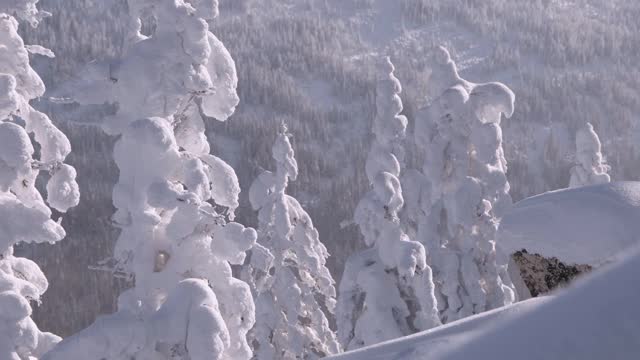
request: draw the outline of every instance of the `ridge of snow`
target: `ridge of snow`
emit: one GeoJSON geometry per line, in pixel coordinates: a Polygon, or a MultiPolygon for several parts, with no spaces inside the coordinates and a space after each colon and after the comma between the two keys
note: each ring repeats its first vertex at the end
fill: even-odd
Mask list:
{"type": "Polygon", "coordinates": [[[498,231],[499,244],[507,254],[523,249],[549,257],[554,256],[565,262],[582,264],[599,265],[616,259],[639,241],[640,225],[640,182],[615,182],[611,183],[554,191],[528,198],[517,203],[513,207],[503,218],[498,231]]]}
{"type": "Polygon", "coordinates": [[[417,360],[443,352],[451,346],[470,337],[496,322],[505,319],[509,319],[518,315],[527,313],[550,301],[553,297],[538,297],[475,315],[459,320],[422,332],[404,337],[383,342],[370,346],[327,358],[337,360],[386,360],[390,359],[399,360],[417,360]]]}

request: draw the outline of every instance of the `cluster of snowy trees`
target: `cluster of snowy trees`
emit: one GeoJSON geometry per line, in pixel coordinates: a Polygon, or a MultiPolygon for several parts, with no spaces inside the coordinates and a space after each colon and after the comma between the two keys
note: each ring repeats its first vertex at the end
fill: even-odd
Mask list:
{"type": "MultiPolygon", "coordinates": [[[[340,222],[350,217],[369,184],[364,169],[351,164],[364,164],[370,144],[370,123],[374,116],[376,71],[370,57],[357,54],[382,53],[391,54],[403,85],[403,114],[408,117],[407,139],[411,139],[419,110],[442,93],[430,48],[434,44],[447,44],[453,58],[461,60],[460,73],[476,82],[499,79],[518,94],[519,104],[510,120],[500,125],[508,141],[503,145],[509,164],[508,178],[514,200],[568,186],[574,161],[574,135],[589,121],[599,133],[614,179],[639,178],[637,138],[638,88],[637,52],[633,41],[640,7],[634,2],[616,0],[598,10],[599,16],[590,16],[597,1],[586,1],[583,7],[570,2],[515,1],[507,2],[491,0],[484,2],[402,0],[389,5],[392,10],[406,8],[400,19],[391,10],[383,22],[408,31],[383,36],[400,41],[366,43],[376,20],[362,22],[358,14],[378,11],[379,4],[388,3],[365,0],[296,0],[293,9],[284,11],[287,3],[271,0],[252,1],[220,0],[221,15],[208,24],[225,44],[238,63],[238,93],[242,101],[230,122],[205,122],[213,153],[233,165],[242,189],[248,189],[254,179],[270,161],[271,136],[283,118],[296,138],[296,156],[303,165],[289,191],[305,206],[331,255],[326,264],[337,280],[349,254],[363,247],[357,227],[340,227],[340,222]],[[563,65],[544,54],[571,46],[563,65]],[[598,45],[604,35],[615,53],[598,45]],[[560,11],[573,11],[570,22],[563,16],[553,16],[560,11]],[[580,60],[579,52],[591,61],[582,67],[580,60]],[[443,24],[442,31],[429,31],[430,27],[443,24]],[[429,12],[415,10],[421,2],[429,12]],[[602,18],[606,18],[606,29],[601,28],[602,18]]],[[[87,152],[103,146],[110,154],[114,139],[99,131],[86,131],[78,122],[101,121],[95,107],[77,107],[73,104],[49,104],[44,97],[36,107],[50,115],[68,136],[75,150],[70,156],[79,174],[90,174],[109,182],[94,190],[95,180],[79,176],[84,201],[64,219],[70,239],[48,252],[29,246],[17,248],[18,254],[31,253],[44,268],[56,266],[56,255],[75,260],[65,266],[65,279],[54,273],[48,300],[35,314],[44,323],[65,324],[67,334],[82,327],[97,313],[112,311],[117,291],[106,290],[99,296],[77,286],[67,287],[69,277],[78,277],[74,283],[95,283],[100,292],[113,286],[109,276],[81,270],[112,248],[118,233],[106,220],[100,227],[83,227],[89,218],[107,219],[111,204],[111,187],[118,175],[115,165],[87,152]],[[74,291],[84,320],[45,310],[63,308],[74,291]],[[84,238],[98,236],[100,240],[88,247],[84,238]]],[[[56,15],[42,20],[40,27],[20,26],[20,31],[27,43],[45,44],[56,52],[56,59],[32,58],[33,65],[43,78],[52,96],[59,96],[62,83],[77,69],[94,59],[120,58],[125,44],[122,38],[127,31],[118,19],[127,15],[127,0],[40,0],[39,4],[56,15]]],[[[245,190],[241,195],[236,220],[246,225],[259,225],[245,190]]],[[[422,151],[406,143],[406,162],[413,169],[423,166],[422,151]]]]}
{"type": "MultiPolygon", "coordinates": [[[[43,82],[29,64],[29,54],[52,56],[51,51],[36,45],[25,45],[18,33],[18,20],[34,26],[49,14],[36,9],[37,0],[0,0],[0,46],[0,288],[0,359],[74,360],[97,357],[108,359],[312,359],[410,334],[518,301],[507,267],[508,259],[496,243],[496,229],[501,217],[512,203],[500,119],[514,115],[514,93],[502,83],[475,84],[461,78],[447,50],[438,48],[432,69],[438,90],[426,107],[412,106],[413,125],[404,114],[400,82],[389,58],[383,58],[373,74],[346,68],[334,58],[325,61],[336,48],[355,46],[332,35],[345,31],[344,23],[326,26],[318,19],[279,20],[277,42],[297,36],[335,39],[286,49],[275,58],[251,51],[257,64],[239,77],[230,53],[208,24],[219,15],[217,0],[129,0],[117,29],[125,29],[121,49],[101,49],[104,61],[94,61],[62,92],[76,103],[95,109],[106,103],[112,108],[101,121],[102,131],[116,137],[113,153],[119,176],[111,197],[116,211],[111,220],[120,230],[112,258],[106,264],[115,275],[127,277],[133,285],[119,296],[117,311],[65,340],[39,330],[31,318],[31,301],[38,301],[48,286],[45,276],[33,261],[14,256],[13,247],[19,243],[54,243],[66,236],[59,219],[52,220],[53,210],[61,214],[80,203],[75,169],[64,162],[71,149],[68,138],[29,102],[45,94],[43,82]],[[305,164],[299,170],[287,127],[283,124],[270,151],[244,141],[257,164],[275,160],[275,171],[261,171],[248,189],[251,209],[241,209],[239,196],[242,185],[232,166],[211,153],[223,147],[206,130],[223,128],[239,136],[255,137],[269,131],[259,124],[261,113],[244,109],[238,127],[206,124],[209,117],[225,123],[245,95],[256,103],[317,120],[297,123],[303,133],[322,134],[318,143],[297,146],[305,164]],[[335,218],[349,211],[348,201],[332,202],[341,195],[357,196],[360,183],[369,186],[352,215],[367,248],[350,254],[337,292],[329,267],[330,255],[310,217],[299,201],[286,193],[290,182],[302,177],[300,188],[308,185],[314,173],[326,174],[315,190],[328,192],[323,205],[335,218]],[[295,92],[296,78],[275,70],[300,57],[313,59],[292,70],[342,78],[335,91],[369,100],[373,106],[362,111],[361,116],[371,116],[373,139],[345,144],[343,136],[349,136],[349,109],[338,103],[327,113],[316,112],[308,97],[295,92]],[[312,147],[329,147],[332,155],[370,148],[356,156],[364,165],[366,178],[360,179],[345,165],[348,159],[329,163],[312,147]],[[236,222],[236,212],[257,212],[258,231],[236,222]],[[40,174],[46,182],[46,202],[35,183],[40,174]],[[348,135],[331,136],[321,129],[324,123],[336,124],[331,131],[348,135]]],[[[610,181],[600,142],[590,123],[576,135],[577,161],[571,173],[571,187],[610,181]]],[[[224,28],[226,36],[254,40],[263,32],[236,28],[242,24],[233,18],[224,28]]],[[[225,4],[233,12],[247,11],[250,1],[225,4]]],[[[283,119],[269,114],[270,125],[283,119]]],[[[323,83],[308,91],[324,92],[323,83]]],[[[354,244],[344,241],[346,250],[354,244]]]]}
{"type": "Polygon", "coordinates": [[[634,20],[640,15],[639,3],[617,0],[609,2],[585,1],[579,4],[553,1],[484,1],[470,4],[466,1],[428,0],[401,0],[407,25],[427,26],[444,18],[459,25],[454,31],[467,31],[482,35],[477,38],[494,44],[482,56],[484,60],[473,70],[505,81],[518,95],[521,106],[517,107],[512,120],[504,125],[503,130],[510,140],[505,146],[510,165],[509,179],[512,186],[512,196],[517,200],[551,190],[568,187],[574,154],[574,135],[589,121],[596,128],[609,155],[607,160],[612,166],[612,175],[617,178],[634,179],[640,176],[635,164],[638,160],[637,137],[637,114],[640,109],[640,69],[637,64],[638,46],[633,40],[638,30],[638,22],[634,20]]]}

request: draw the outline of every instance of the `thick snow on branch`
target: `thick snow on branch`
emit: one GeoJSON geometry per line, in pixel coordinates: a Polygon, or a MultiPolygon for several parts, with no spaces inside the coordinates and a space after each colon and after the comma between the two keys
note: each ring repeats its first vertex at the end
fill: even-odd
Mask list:
{"type": "Polygon", "coordinates": [[[401,84],[393,74],[394,68],[388,57],[381,62],[376,101],[377,110],[373,125],[374,138],[366,163],[366,172],[372,188],[357,206],[354,220],[359,226],[366,244],[372,248],[349,257],[340,286],[340,296],[337,311],[339,340],[346,349],[352,349],[395,338],[439,325],[431,269],[427,264],[425,248],[421,243],[411,240],[402,230],[398,215],[404,204],[402,189],[399,178],[404,153],[401,142],[405,135],[407,120],[403,115],[399,115],[402,110],[402,103],[400,98],[401,84]]]}
{"type": "Polygon", "coordinates": [[[230,344],[229,332],[220,314],[219,303],[213,291],[204,280],[188,279],[179,283],[157,312],[148,317],[137,317],[133,314],[122,311],[115,314],[101,317],[93,325],[79,333],[62,341],[54,350],[47,353],[41,360],[81,360],[94,358],[115,359],[130,359],[131,354],[136,354],[138,359],[182,359],[199,360],[220,359],[230,344]]]}
{"type": "Polygon", "coordinates": [[[507,260],[496,246],[495,235],[499,218],[511,205],[508,182],[506,177],[507,165],[502,146],[502,134],[500,123],[502,115],[510,117],[514,110],[514,95],[505,85],[498,83],[474,84],[460,78],[455,65],[445,48],[438,48],[439,77],[449,80],[449,87],[428,107],[419,113],[415,133],[416,145],[426,154],[422,174],[407,179],[413,190],[423,195],[408,209],[418,227],[418,237],[428,250],[438,288],[436,293],[441,320],[447,322],[515,302],[513,286],[507,272],[507,260]]]}
{"type": "Polygon", "coordinates": [[[233,169],[223,161],[211,154],[202,114],[215,116],[222,121],[232,114],[237,104],[235,65],[224,45],[210,32],[207,22],[218,15],[217,1],[168,1],[130,0],[126,51],[122,58],[108,64],[93,64],[77,81],[78,89],[72,94],[77,101],[87,103],[117,102],[118,112],[103,124],[104,129],[120,136],[114,147],[114,158],[119,169],[119,180],[113,191],[113,202],[116,208],[113,220],[122,229],[114,254],[118,271],[130,274],[136,285],[122,297],[118,313],[100,322],[65,342],[62,354],[83,354],[84,349],[96,346],[104,354],[118,354],[124,358],[235,359],[249,359],[253,355],[245,337],[255,320],[255,309],[249,285],[232,277],[231,265],[243,265],[246,253],[256,242],[256,231],[231,221],[238,206],[239,184],[233,169]],[[114,332],[130,326],[141,334],[125,338],[114,332]],[[152,34],[140,34],[142,21],[151,20],[155,26],[152,34]],[[133,343],[137,336],[147,340],[133,343]]]}
{"type": "Polygon", "coordinates": [[[340,349],[334,332],[329,326],[328,316],[334,313],[336,292],[333,279],[326,265],[326,260],[329,255],[326,248],[320,241],[311,219],[296,199],[284,193],[289,180],[295,180],[298,174],[298,167],[285,125],[272,146],[272,154],[276,164],[276,173],[266,171],[255,180],[250,190],[250,200],[253,208],[259,211],[260,224],[258,241],[261,247],[252,249],[249,271],[243,276],[256,285],[256,325],[250,334],[250,341],[254,345],[256,359],[315,359],[337,353],[340,349]]]}
{"type": "Polygon", "coordinates": [[[35,5],[38,1],[1,0],[0,5],[0,95],[0,359],[17,360],[38,358],[60,340],[57,336],[41,332],[30,317],[32,312],[30,301],[38,302],[48,287],[47,279],[34,262],[13,256],[13,246],[21,242],[30,243],[54,243],[64,238],[66,234],[60,223],[51,219],[52,212],[49,206],[63,212],[79,203],[79,194],[75,169],[63,162],[71,150],[70,143],[64,134],[58,130],[48,117],[32,108],[29,102],[45,93],[43,81],[30,66],[28,48],[18,33],[18,22],[14,16],[35,26],[46,13],[39,12],[35,5]],[[47,183],[47,205],[34,184],[41,170],[47,171],[51,177],[47,183]],[[39,152],[35,151],[31,138],[39,144],[39,152]]]}
{"type": "Polygon", "coordinates": [[[570,187],[575,187],[608,183],[611,179],[607,172],[611,169],[605,162],[601,150],[601,144],[598,136],[591,123],[587,123],[584,128],[580,129],[576,135],[576,164],[571,170],[570,187]]]}

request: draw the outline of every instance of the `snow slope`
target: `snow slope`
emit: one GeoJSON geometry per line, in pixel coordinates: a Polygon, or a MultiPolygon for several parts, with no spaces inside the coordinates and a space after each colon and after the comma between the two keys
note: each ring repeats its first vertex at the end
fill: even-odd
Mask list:
{"type": "Polygon", "coordinates": [[[628,285],[637,283],[637,274],[640,269],[640,252],[636,251],[634,255],[617,264],[584,280],[577,285],[554,296],[532,299],[503,308],[471,317],[422,333],[369,347],[331,358],[337,360],[415,360],[419,359],[442,360],[472,359],[476,360],[511,359],[530,360],[578,359],[582,360],[599,359],[635,359],[640,351],[640,309],[636,305],[636,300],[640,294],[640,288],[628,285]]]}
{"type": "Polygon", "coordinates": [[[587,281],[530,311],[509,319],[500,325],[478,335],[463,344],[459,344],[448,353],[432,360],[446,360],[469,359],[469,354],[473,354],[473,360],[506,359],[518,359],[523,360],[534,359],[557,360],[578,359],[582,360],[619,359],[637,359],[640,352],[640,310],[635,301],[640,295],[640,287],[632,285],[637,283],[637,275],[640,268],[640,253],[636,251],[631,257],[604,272],[596,274],[587,281]]]}
{"type": "Polygon", "coordinates": [[[486,312],[457,321],[426,331],[398,339],[392,340],[328,358],[338,360],[415,360],[440,354],[454,345],[472,337],[498,320],[509,319],[523,313],[528,313],[542,304],[547,303],[552,297],[537,297],[509,306],[486,312]]]}
{"type": "Polygon", "coordinates": [[[513,208],[502,220],[499,231],[499,242],[505,252],[510,253],[523,249],[549,257],[554,256],[565,262],[571,263],[597,265],[614,260],[640,240],[640,182],[615,182],[605,184],[554,191],[526,199],[515,204],[513,208]]]}

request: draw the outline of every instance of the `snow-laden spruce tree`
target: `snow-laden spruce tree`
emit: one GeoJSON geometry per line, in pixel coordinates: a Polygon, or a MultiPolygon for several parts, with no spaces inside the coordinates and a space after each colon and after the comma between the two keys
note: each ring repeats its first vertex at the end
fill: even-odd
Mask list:
{"type": "Polygon", "coordinates": [[[329,325],[328,315],[334,313],[336,292],[333,279],[325,263],[329,255],[324,245],[320,242],[318,232],[314,227],[310,217],[296,199],[285,193],[289,180],[295,180],[298,174],[298,168],[287,130],[284,124],[272,148],[272,155],[276,163],[276,172],[264,171],[253,183],[250,190],[250,201],[254,209],[259,211],[258,243],[271,253],[270,264],[265,271],[269,276],[256,291],[256,324],[250,335],[250,341],[254,347],[255,358],[260,360],[281,359],[316,359],[339,352],[339,346],[334,332],[329,325]]]}
{"type": "Polygon", "coordinates": [[[61,339],[50,333],[41,332],[31,318],[31,301],[37,302],[49,286],[46,277],[33,261],[13,256],[13,246],[18,243],[52,243],[62,240],[66,234],[59,221],[51,220],[52,211],[49,206],[64,213],[80,201],[75,169],[63,162],[72,149],[68,140],[47,116],[31,107],[30,101],[44,94],[45,88],[41,79],[31,67],[29,61],[29,52],[49,54],[48,50],[38,46],[25,45],[18,33],[18,19],[36,26],[47,13],[38,11],[36,7],[37,0],[29,1],[0,1],[0,359],[14,360],[37,359],[61,339]],[[36,179],[42,170],[50,174],[46,187],[47,195],[46,203],[35,185],[36,179]],[[38,152],[34,148],[31,138],[37,142],[38,152]]]}
{"type": "Polygon", "coordinates": [[[446,49],[438,48],[438,66],[433,70],[442,72],[441,76],[450,80],[449,87],[425,109],[418,116],[415,133],[416,145],[424,151],[425,161],[421,176],[410,183],[417,185],[411,191],[421,195],[418,206],[414,206],[412,216],[417,218],[418,237],[428,250],[437,288],[438,306],[442,322],[448,322],[512,303],[516,297],[507,270],[508,259],[496,248],[495,236],[499,219],[511,203],[506,175],[507,167],[502,147],[501,116],[512,116],[515,96],[506,86],[500,83],[474,84],[460,78],[455,65],[446,49]]]}
{"type": "Polygon", "coordinates": [[[233,169],[220,159],[210,154],[201,113],[224,122],[233,112],[237,104],[235,64],[224,46],[208,29],[207,21],[217,16],[217,0],[129,0],[131,32],[128,38],[127,49],[121,60],[102,66],[95,65],[85,72],[73,97],[81,103],[113,102],[117,104],[118,112],[104,124],[105,129],[120,136],[114,147],[114,158],[120,170],[118,183],[113,190],[113,202],[117,210],[112,219],[122,230],[115,249],[115,267],[118,272],[130,274],[135,281],[135,286],[120,296],[117,313],[100,319],[89,328],[65,340],[43,358],[49,360],[66,360],[96,358],[117,359],[182,359],[199,360],[222,359],[249,359],[253,355],[245,336],[254,323],[255,309],[249,285],[232,277],[231,264],[243,264],[246,252],[256,242],[256,232],[232,221],[238,204],[239,184],[233,169]],[[153,32],[147,36],[140,33],[142,19],[151,21],[153,32]]]}
{"type": "Polygon", "coordinates": [[[576,135],[576,164],[571,170],[571,175],[569,187],[576,187],[606,183],[611,181],[609,174],[610,167],[605,162],[601,150],[601,142],[591,123],[587,123],[584,128],[579,130],[576,135]]]}
{"type": "Polygon", "coordinates": [[[337,313],[338,335],[341,343],[345,349],[353,349],[410,334],[439,325],[431,268],[427,265],[424,245],[410,239],[403,231],[397,214],[403,208],[404,200],[399,178],[401,166],[398,156],[402,156],[401,142],[406,133],[407,119],[400,114],[403,105],[400,98],[401,84],[393,74],[394,68],[388,57],[381,62],[379,71],[381,76],[377,83],[376,114],[373,124],[374,137],[366,163],[366,173],[372,187],[356,207],[354,219],[359,226],[368,249],[353,255],[348,259],[340,285],[337,313]]]}

